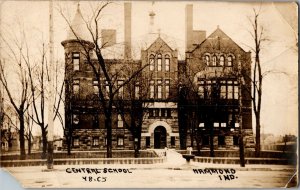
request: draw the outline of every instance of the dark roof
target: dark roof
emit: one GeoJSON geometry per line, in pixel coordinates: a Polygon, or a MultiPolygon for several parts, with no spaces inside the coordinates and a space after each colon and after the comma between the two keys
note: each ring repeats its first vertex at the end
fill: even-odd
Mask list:
{"type": "Polygon", "coordinates": [[[220,40],[221,45],[233,44],[238,48],[244,52],[247,52],[244,50],[236,43],[224,32],[218,27],[215,31],[210,34],[203,42],[195,47],[191,52],[193,52],[197,49],[206,44],[209,42],[213,42],[217,40],[220,40]]]}

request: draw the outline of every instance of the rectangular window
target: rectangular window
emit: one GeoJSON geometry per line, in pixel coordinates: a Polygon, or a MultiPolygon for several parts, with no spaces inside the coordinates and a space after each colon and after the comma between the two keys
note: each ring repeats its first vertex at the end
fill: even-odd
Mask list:
{"type": "Polygon", "coordinates": [[[150,82],[150,98],[152,98],[153,99],[155,94],[154,83],[154,82],[152,79],[150,82]]]}
{"type": "Polygon", "coordinates": [[[157,108],[155,109],[154,110],[154,117],[159,117],[159,109],[157,108]]]}
{"type": "Polygon", "coordinates": [[[166,111],[163,107],[161,110],[161,117],[165,117],[166,115],[166,111]]]}
{"type": "Polygon", "coordinates": [[[162,98],[162,86],[161,83],[162,85],[162,80],[157,80],[157,98],[160,99],[162,98]]]}
{"type": "Polygon", "coordinates": [[[202,85],[198,87],[198,94],[200,98],[204,98],[204,91],[205,93],[204,89],[204,85],[203,87],[202,85]]]}
{"type": "Polygon", "coordinates": [[[217,122],[213,123],[214,128],[215,127],[219,127],[219,123],[215,123],[217,122]]]}
{"type": "Polygon", "coordinates": [[[139,99],[139,95],[140,91],[139,83],[136,83],[135,88],[135,98],[138,99],[139,99]]]}
{"type": "Polygon", "coordinates": [[[162,60],[163,59],[159,58],[157,60],[157,70],[160,71],[162,70],[162,60]]]}
{"type": "Polygon", "coordinates": [[[234,81],[234,99],[238,99],[239,97],[239,89],[238,82],[236,81],[234,81]]]}
{"type": "Polygon", "coordinates": [[[162,87],[163,86],[159,85],[157,87],[157,91],[158,95],[157,93],[157,98],[160,99],[162,98],[162,87]]]}
{"type": "Polygon", "coordinates": [[[205,85],[206,89],[206,93],[205,91],[206,95],[206,99],[207,98],[211,96],[211,88],[212,84],[211,86],[211,81],[206,81],[206,87],[205,85]]]}
{"type": "Polygon", "coordinates": [[[170,60],[171,59],[167,58],[165,60],[165,71],[169,71],[170,69],[170,60]]]}
{"type": "Polygon", "coordinates": [[[175,146],[175,137],[171,137],[171,146],[175,146]]]}
{"type": "Polygon", "coordinates": [[[221,123],[221,127],[226,127],[226,123],[221,123]]]}
{"type": "Polygon", "coordinates": [[[123,128],[123,122],[122,117],[119,113],[118,115],[118,123],[117,121],[118,128],[123,128]]]}
{"type": "Polygon", "coordinates": [[[228,91],[227,98],[229,99],[233,99],[233,90],[232,81],[228,81],[227,83],[228,83],[227,89],[228,91]]]}
{"type": "Polygon", "coordinates": [[[77,53],[73,53],[72,55],[73,69],[75,71],[79,71],[79,66],[80,68],[79,64],[80,66],[80,54],[76,52],[77,53]]]}
{"type": "Polygon", "coordinates": [[[165,81],[165,98],[169,98],[170,88],[170,80],[168,79],[166,80],[165,81]]]}
{"type": "Polygon", "coordinates": [[[93,138],[93,142],[92,146],[99,146],[99,137],[95,137],[93,138]]]}
{"type": "Polygon", "coordinates": [[[110,91],[109,86],[109,85],[108,81],[105,81],[106,97],[107,99],[109,96],[110,91]]]}
{"type": "Polygon", "coordinates": [[[167,117],[170,118],[171,116],[171,109],[166,109],[167,113],[167,117]]]}
{"type": "Polygon", "coordinates": [[[79,79],[75,79],[74,81],[73,79],[73,94],[79,94],[79,86],[80,80],[79,79]]]}
{"type": "Polygon", "coordinates": [[[146,147],[149,148],[150,148],[150,137],[146,137],[146,147]]]}
{"type": "Polygon", "coordinates": [[[226,90],[226,81],[221,81],[220,97],[222,99],[226,99],[226,93],[227,95],[226,90]]]}
{"type": "Polygon", "coordinates": [[[123,86],[121,85],[123,85],[123,81],[122,80],[118,80],[120,81],[117,81],[117,87],[119,90],[118,89],[118,94],[119,98],[123,98],[123,92],[124,94],[123,90],[123,86]]]}
{"type": "Polygon", "coordinates": [[[154,58],[150,58],[149,61],[150,67],[150,71],[154,71],[155,61],[154,63],[154,58]]]}
{"type": "Polygon", "coordinates": [[[124,137],[118,137],[117,140],[117,145],[119,146],[123,146],[124,144],[124,137]]]}
{"type": "Polygon", "coordinates": [[[98,81],[97,80],[93,80],[93,90],[94,94],[98,94],[99,93],[98,86],[98,81]]]}
{"type": "Polygon", "coordinates": [[[74,138],[73,141],[73,146],[79,146],[79,138],[74,138]]]}
{"type": "Polygon", "coordinates": [[[153,109],[149,109],[149,117],[154,117],[154,110],[153,109]]]}

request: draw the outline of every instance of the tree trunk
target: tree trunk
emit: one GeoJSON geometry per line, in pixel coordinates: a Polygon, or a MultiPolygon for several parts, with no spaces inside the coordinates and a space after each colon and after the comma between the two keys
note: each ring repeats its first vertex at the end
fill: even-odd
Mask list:
{"type": "Polygon", "coordinates": [[[112,125],[111,112],[109,112],[106,117],[105,120],[105,125],[107,129],[107,158],[112,158],[112,125]]]}
{"type": "Polygon", "coordinates": [[[71,155],[71,142],[72,144],[71,136],[69,133],[67,137],[66,136],[67,146],[67,154],[70,155],[71,155]]]}
{"type": "Polygon", "coordinates": [[[213,142],[214,134],[213,124],[211,121],[210,126],[210,139],[209,137],[210,143],[210,157],[214,157],[215,156],[214,153],[214,142],[213,144],[214,140],[213,142]]]}
{"type": "Polygon", "coordinates": [[[20,115],[19,113],[20,128],[19,133],[20,149],[20,158],[21,160],[25,160],[26,159],[25,144],[24,132],[25,133],[24,115],[22,112],[20,115]]]}
{"type": "Polygon", "coordinates": [[[47,132],[45,128],[43,127],[41,127],[42,137],[42,153],[41,158],[44,159],[46,158],[47,154],[47,143],[48,145],[47,138],[47,132]]]}
{"type": "Polygon", "coordinates": [[[29,135],[28,142],[28,153],[26,154],[30,155],[31,153],[31,135],[29,135]]]}
{"type": "Polygon", "coordinates": [[[255,156],[258,157],[260,156],[261,147],[260,144],[260,114],[258,113],[256,113],[256,137],[255,152],[255,156]]]}

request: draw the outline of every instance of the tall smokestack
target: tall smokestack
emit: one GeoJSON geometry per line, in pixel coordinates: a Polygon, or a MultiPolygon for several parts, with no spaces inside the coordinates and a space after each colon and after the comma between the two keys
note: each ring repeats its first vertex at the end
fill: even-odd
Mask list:
{"type": "Polygon", "coordinates": [[[132,6],[131,3],[124,3],[124,9],[125,27],[124,36],[125,40],[124,55],[124,59],[131,59],[131,10],[132,6]]]}
{"type": "Polygon", "coordinates": [[[186,4],[185,15],[186,19],[185,23],[186,25],[186,30],[185,28],[186,32],[185,36],[186,42],[186,51],[188,51],[192,49],[193,45],[193,6],[192,4],[188,4],[187,6],[186,4]]]}

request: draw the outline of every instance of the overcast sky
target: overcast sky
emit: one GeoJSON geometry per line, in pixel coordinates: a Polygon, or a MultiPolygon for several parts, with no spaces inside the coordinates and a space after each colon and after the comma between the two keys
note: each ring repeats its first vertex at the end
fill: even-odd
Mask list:
{"type": "MultiPolygon", "coordinates": [[[[298,134],[298,103],[297,99],[298,61],[296,45],[297,23],[297,11],[296,6],[290,3],[265,3],[261,4],[247,3],[219,2],[181,2],[177,1],[173,2],[139,2],[132,2],[132,41],[135,51],[139,52],[140,48],[139,43],[147,39],[149,28],[149,11],[153,10],[156,14],[155,19],[155,27],[160,30],[161,34],[168,37],[171,42],[173,47],[179,49],[179,59],[184,59],[185,39],[185,5],[191,3],[194,8],[193,15],[194,19],[193,24],[195,30],[207,30],[207,36],[211,34],[218,26],[239,45],[246,51],[250,51],[253,44],[249,30],[251,30],[251,25],[248,18],[253,15],[253,8],[259,9],[261,5],[261,22],[266,30],[266,34],[270,40],[263,48],[261,56],[262,60],[263,70],[273,70],[282,71],[288,74],[273,74],[266,77],[263,84],[262,131],[266,133],[272,133],[278,135],[290,133],[293,134],[298,134]]],[[[48,33],[49,27],[48,23],[49,3],[46,1],[5,1],[2,5],[2,31],[6,32],[19,30],[21,25],[25,29],[30,46],[32,55],[37,55],[42,42],[48,43],[48,33]]],[[[58,9],[62,9],[65,15],[71,20],[75,13],[78,1],[54,1],[54,33],[55,59],[58,60],[59,64],[63,64],[64,51],[60,43],[67,37],[68,26],[58,11],[58,9]]],[[[124,35],[123,2],[117,0],[107,7],[102,15],[101,28],[106,29],[117,29],[117,42],[122,44],[124,35]]],[[[80,1],[81,10],[84,16],[88,16],[91,12],[91,7],[95,6],[96,2],[80,1]]],[[[57,134],[62,134],[60,129],[57,125],[55,130],[57,134]]],[[[134,58],[139,59],[139,53],[137,53],[134,58]]]]}

